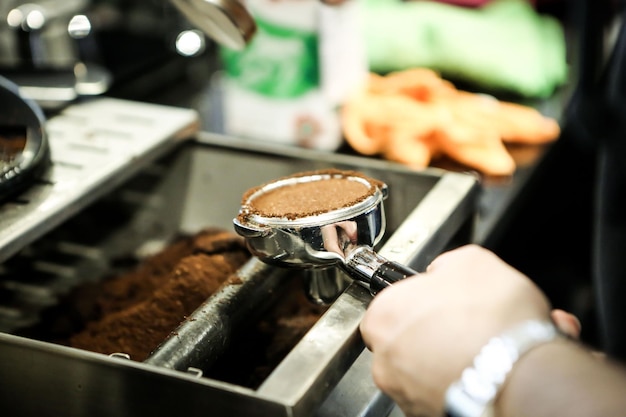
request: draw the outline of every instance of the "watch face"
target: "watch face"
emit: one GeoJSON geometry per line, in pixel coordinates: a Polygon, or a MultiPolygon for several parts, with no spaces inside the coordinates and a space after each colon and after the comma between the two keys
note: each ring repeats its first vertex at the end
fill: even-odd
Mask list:
{"type": "Polygon", "coordinates": [[[23,99],[19,94],[17,86],[4,78],[0,77],[0,203],[18,194],[35,181],[49,164],[50,158],[46,132],[44,128],[45,118],[41,110],[36,103],[23,99]]]}

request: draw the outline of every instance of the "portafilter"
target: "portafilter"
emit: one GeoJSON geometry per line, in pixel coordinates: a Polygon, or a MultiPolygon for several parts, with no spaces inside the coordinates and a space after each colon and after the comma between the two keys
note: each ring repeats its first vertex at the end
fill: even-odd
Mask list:
{"type": "Polygon", "coordinates": [[[251,189],[244,194],[239,214],[233,221],[236,232],[244,237],[251,253],[266,263],[293,268],[325,268],[336,264],[353,279],[368,288],[373,295],[395,282],[417,273],[408,267],[387,259],[376,253],[373,248],[383,238],[386,225],[383,202],[388,194],[388,187],[384,183],[352,171],[325,170],[305,172],[282,178],[251,189]]]}

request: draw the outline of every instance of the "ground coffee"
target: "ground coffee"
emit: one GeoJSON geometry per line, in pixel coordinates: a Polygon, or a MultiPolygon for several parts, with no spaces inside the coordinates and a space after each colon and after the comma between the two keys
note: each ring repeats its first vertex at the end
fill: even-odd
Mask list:
{"type": "MultiPolygon", "coordinates": [[[[136,264],[132,261],[127,271],[77,288],[58,306],[45,314],[45,323],[23,332],[24,336],[106,354],[121,352],[129,354],[132,360],[142,361],[204,301],[224,285],[241,285],[241,280],[233,273],[250,257],[242,238],[229,231],[209,228],[192,235],[178,237],[160,251],[136,264]]],[[[328,307],[313,304],[306,298],[301,276],[289,276],[288,288],[265,313],[252,319],[249,328],[234,335],[229,348],[210,369],[205,369],[204,376],[256,389],[319,318],[328,307]]]]}
{"type": "Polygon", "coordinates": [[[69,344],[74,347],[107,354],[121,352],[129,354],[133,360],[142,361],[189,315],[222,285],[250,256],[240,238],[231,232],[209,229],[192,236],[182,238],[160,252],[145,260],[137,268],[126,273],[100,282],[89,290],[95,294],[92,317],[83,330],[70,337],[69,344]]]}
{"type": "Polygon", "coordinates": [[[375,193],[377,189],[381,187],[381,182],[354,171],[345,171],[331,169],[299,173],[289,177],[284,177],[266,184],[248,190],[244,195],[242,202],[242,216],[254,214],[264,217],[277,217],[294,219],[321,214],[357,204],[375,193]],[[274,188],[268,185],[281,181],[294,179],[285,185],[274,188]],[[308,180],[302,180],[305,176],[308,180]]]}

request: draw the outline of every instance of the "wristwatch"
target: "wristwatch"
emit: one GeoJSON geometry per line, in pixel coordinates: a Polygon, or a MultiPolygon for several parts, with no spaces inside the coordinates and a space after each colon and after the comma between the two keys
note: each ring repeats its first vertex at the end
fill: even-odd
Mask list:
{"type": "Polygon", "coordinates": [[[521,323],[499,335],[490,339],[475,358],[471,366],[465,369],[459,379],[450,385],[446,392],[445,401],[447,415],[451,417],[493,417],[493,404],[507,376],[518,359],[530,349],[559,337],[560,333],[551,321],[529,320],[521,323]]]}

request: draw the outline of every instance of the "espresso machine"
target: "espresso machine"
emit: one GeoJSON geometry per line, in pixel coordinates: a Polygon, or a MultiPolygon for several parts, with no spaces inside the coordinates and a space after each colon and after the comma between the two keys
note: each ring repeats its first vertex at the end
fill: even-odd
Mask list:
{"type": "Polygon", "coordinates": [[[255,23],[243,5],[237,0],[208,1],[166,0],[120,2],[108,0],[7,0],[0,5],[0,74],[18,85],[23,96],[34,100],[46,110],[58,110],[82,96],[94,96],[104,94],[116,83],[158,66],[173,56],[195,56],[205,51],[206,44],[213,41],[236,49],[244,47],[254,34],[255,23]]]}
{"type": "Polygon", "coordinates": [[[90,42],[92,34],[92,24],[86,13],[89,6],[89,0],[74,0],[64,1],[50,0],[31,2],[20,0],[10,0],[0,5],[0,74],[19,85],[22,96],[36,100],[44,109],[55,109],[72,101],[80,95],[99,95],[106,91],[110,83],[110,76],[106,69],[84,60],[80,53],[81,42],[90,42]]]}

